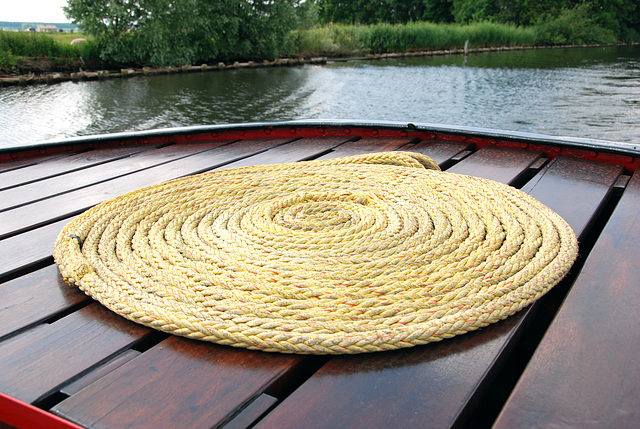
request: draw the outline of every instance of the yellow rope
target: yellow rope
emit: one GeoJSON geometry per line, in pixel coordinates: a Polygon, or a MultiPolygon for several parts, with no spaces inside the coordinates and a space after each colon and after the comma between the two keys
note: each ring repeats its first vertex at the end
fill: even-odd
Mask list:
{"type": "Polygon", "coordinates": [[[516,189],[488,180],[443,172],[426,156],[403,152],[391,152],[332,160],[269,165],[224,170],[183,178],[133,192],[102,204],[82,214],[65,227],[55,243],[54,256],[64,278],[112,310],[133,321],[173,334],[232,346],[289,353],[337,354],[381,351],[423,344],[471,331],[507,317],[538,299],[566,275],[577,254],[576,236],[564,220],[541,203],[516,189]]]}

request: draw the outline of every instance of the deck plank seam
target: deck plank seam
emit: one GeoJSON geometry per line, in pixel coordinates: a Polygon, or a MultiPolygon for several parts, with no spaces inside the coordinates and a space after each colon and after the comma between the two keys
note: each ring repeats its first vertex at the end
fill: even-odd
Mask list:
{"type": "MultiPolygon", "coordinates": [[[[586,226],[579,238],[579,254],[570,271],[564,279],[531,306],[523,310],[524,325],[519,340],[513,346],[513,353],[509,354],[502,365],[486,387],[481,400],[477,407],[470,413],[471,421],[477,421],[477,413],[491,409],[490,425],[495,422],[525,370],[527,364],[532,358],[536,348],[528,349],[527,343],[539,344],[560,310],[563,302],[580,275],[583,267],[600,235],[621,199],[622,193],[615,192],[615,183],[609,190],[594,214],[592,222],[586,226]],[[492,409],[497,404],[489,404],[500,396],[500,390],[507,388],[506,396],[503,392],[499,400],[499,409],[492,409]],[[504,370],[512,370],[511,376],[500,375],[504,370]]],[[[526,188],[534,188],[537,181],[526,188]]],[[[542,168],[547,171],[551,163],[542,168]]]]}
{"type": "MultiPolygon", "coordinates": [[[[81,208],[28,225],[26,225],[4,233],[0,233],[0,240],[3,240],[56,222],[68,218],[76,216],[97,204],[93,204],[81,208]]],[[[26,207],[33,203],[40,202],[76,191],[89,188],[97,185],[107,183],[112,180],[129,176],[133,174],[162,166],[171,162],[183,160],[190,156],[217,149],[242,140],[237,139],[226,143],[224,145],[218,146],[194,153],[181,157],[130,173],[104,180],[50,197],[33,201],[28,204],[22,205],[20,207],[26,207]]],[[[224,166],[265,152],[270,149],[299,140],[301,138],[292,138],[276,145],[240,156],[228,159],[188,173],[177,176],[176,178],[186,177],[192,175],[199,174],[223,167],[224,166]]]]}
{"type": "Polygon", "coordinates": [[[0,343],[1,343],[39,326],[45,324],[52,324],[61,319],[89,305],[94,302],[87,296],[85,300],[62,309],[58,312],[38,320],[35,320],[15,330],[0,336],[0,343]]]}
{"type": "MultiPolygon", "coordinates": [[[[85,149],[80,149],[66,153],[62,153],[57,155],[53,155],[49,158],[43,159],[36,161],[8,168],[4,170],[0,170],[0,175],[7,172],[18,170],[24,168],[30,167],[44,163],[57,160],[58,159],[75,155],[80,154],[87,151],[92,150],[90,147],[85,149]]],[[[9,163],[14,160],[8,160],[9,163]]],[[[3,161],[0,161],[1,166],[3,161]]]]}
{"type": "Polygon", "coordinates": [[[159,145],[145,149],[141,149],[136,151],[100,161],[98,161],[92,164],[88,164],[83,166],[59,172],[55,174],[44,175],[37,178],[28,180],[5,187],[0,188],[0,191],[11,189],[29,184],[36,183],[40,181],[56,177],[64,176],[66,174],[81,171],[85,169],[107,164],[116,161],[128,158],[134,155],[149,151],[155,149],[160,149],[169,145],[159,145]]]}
{"type": "MultiPolygon", "coordinates": [[[[65,189],[64,191],[51,194],[44,197],[34,199],[27,202],[18,204],[0,209],[0,213],[29,205],[38,202],[83,189],[109,182],[113,180],[132,175],[173,162],[215,149],[226,145],[222,145],[190,153],[187,155],[181,156],[163,161],[152,165],[118,175],[114,175],[104,179],[95,181],[86,185],[65,189]]],[[[127,158],[135,154],[131,154],[112,161],[115,161],[127,158]]],[[[92,165],[85,168],[95,167],[97,165],[92,165]]],[[[63,174],[52,177],[59,177],[65,175],[63,174]]],[[[75,171],[80,171],[84,169],[80,169],[75,171]]],[[[145,152],[144,150],[137,153],[145,152]]],[[[104,165],[105,163],[98,165],[104,165]]]]}
{"type": "Polygon", "coordinates": [[[45,256],[46,257],[30,261],[26,263],[21,266],[9,270],[4,272],[0,272],[0,285],[12,280],[23,276],[44,268],[53,264],[54,263],[52,255],[45,256]]]}

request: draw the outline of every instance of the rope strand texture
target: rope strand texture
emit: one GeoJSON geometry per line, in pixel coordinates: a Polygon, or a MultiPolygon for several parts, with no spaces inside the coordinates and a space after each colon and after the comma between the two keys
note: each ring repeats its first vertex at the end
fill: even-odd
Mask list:
{"type": "Polygon", "coordinates": [[[228,169],[188,177],[135,191],[97,206],[76,218],[63,229],[55,243],[54,256],[64,279],[127,319],[170,333],[231,346],[288,353],[337,354],[382,351],[424,344],[471,331],[508,317],[542,296],[567,273],[578,253],[574,232],[562,218],[533,198],[513,188],[492,181],[443,172],[426,156],[405,152],[390,152],[337,159],[228,169]]]}

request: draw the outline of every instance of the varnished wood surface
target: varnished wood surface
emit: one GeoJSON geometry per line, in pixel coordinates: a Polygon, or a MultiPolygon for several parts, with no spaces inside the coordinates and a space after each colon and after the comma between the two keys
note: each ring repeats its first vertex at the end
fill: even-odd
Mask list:
{"type": "MultiPolygon", "coordinates": [[[[478,409],[494,391],[496,382],[507,375],[502,364],[515,356],[530,326],[537,324],[544,302],[479,331],[422,347],[370,355],[331,357],[277,355],[200,343],[152,331],[113,314],[61,280],[51,257],[53,243],[62,226],[76,214],[97,203],[141,187],[197,172],[267,163],[322,159],[388,150],[407,150],[427,154],[447,171],[490,178],[522,188],[564,216],[584,242],[598,233],[615,201],[614,189],[623,169],[612,165],[565,157],[548,161],[542,153],[489,146],[477,151],[472,143],[432,140],[349,136],[328,138],[231,140],[159,146],[142,150],[123,148],[50,156],[0,165],[0,241],[0,391],[89,427],[279,427],[478,427],[478,409]]],[[[531,362],[539,364],[526,371],[499,423],[508,428],[521,418],[550,425],[564,414],[551,409],[549,420],[534,420],[513,411],[525,408],[531,396],[522,396],[554,357],[561,356],[565,364],[581,351],[562,342],[564,330],[579,331],[580,311],[591,298],[600,299],[596,273],[607,270],[588,259],[584,271],[593,264],[590,295],[573,297],[580,283],[588,284],[583,271],[558,313],[548,335],[531,362]]],[[[556,362],[557,372],[535,385],[541,402],[548,385],[559,391],[545,401],[558,409],[590,415],[585,405],[577,408],[564,398],[572,388],[583,389],[602,383],[606,390],[626,380],[626,409],[632,409],[639,384],[618,375],[607,385],[600,374],[584,385],[577,373],[596,369],[583,352],[572,387],[558,388],[564,371],[571,373],[570,366],[556,362]]],[[[593,259],[620,247],[631,261],[633,237],[629,222],[612,227],[608,247],[595,243],[593,259]],[[616,238],[621,229],[629,233],[626,241],[616,238]]],[[[607,271],[614,279],[619,271],[623,278],[611,283],[614,291],[631,289],[636,275],[630,263],[621,262],[607,271]]],[[[630,183],[612,217],[629,218],[637,201],[638,177],[630,183]]],[[[637,352],[638,339],[629,334],[609,343],[622,352],[616,363],[622,369],[625,357],[637,352]]],[[[610,293],[606,311],[618,314],[615,293],[610,293]]],[[[613,401],[603,401],[600,410],[613,410],[613,401]]],[[[594,389],[593,396],[591,400],[608,393],[594,389]]],[[[586,323],[582,333],[598,331],[586,323]]],[[[596,362],[611,357],[602,350],[596,362]]],[[[622,313],[621,320],[632,319],[632,313],[622,313]]],[[[481,426],[491,425],[492,420],[483,420],[481,426]]]]}
{"type": "Polygon", "coordinates": [[[149,328],[130,323],[96,303],[92,304],[52,323],[39,325],[22,334],[10,338],[0,343],[0,368],[4,369],[0,382],[0,391],[25,402],[35,402],[72,377],[83,372],[107,358],[132,345],[151,332],[149,328]]]}
{"type": "Polygon", "coordinates": [[[83,151],[72,151],[60,154],[47,154],[21,159],[15,159],[0,163],[0,174],[22,168],[29,167],[38,166],[37,168],[49,162],[56,163],[66,158],[82,152],[83,151]]]}
{"type": "Polygon", "coordinates": [[[397,138],[393,139],[387,138],[382,138],[370,137],[367,138],[351,141],[341,145],[330,152],[318,158],[319,159],[330,159],[367,153],[372,153],[384,151],[391,151],[398,150],[416,140],[409,138],[397,138]]]}
{"type": "MultiPolygon", "coordinates": [[[[343,424],[347,427],[420,427],[423,422],[431,420],[439,423],[432,427],[449,427],[465,423],[478,396],[497,373],[500,364],[521,334],[524,319],[531,316],[530,307],[504,321],[476,332],[422,348],[348,358],[337,358],[327,364],[257,425],[266,428],[280,427],[283,420],[290,422],[286,427],[337,427],[343,424]],[[403,415],[401,424],[397,423],[398,415],[403,415]]],[[[536,184],[529,192],[548,204],[556,202],[551,208],[563,212],[573,220],[573,226],[579,236],[584,232],[584,228],[616,181],[622,169],[612,166],[602,167],[610,172],[603,184],[595,183],[590,187],[590,177],[583,168],[569,168],[570,162],[556,159],[549,168],[543,171],[532,182],[536,184]],[[558,182],[558,175],[564,178],[571,176],[577,187],[582,187],[582,194],[565,193],[566,189],[553,186],[558,182]],[[562,198],[556,198],[557,191],[561,193],[562,198]]],[[[487,151],[476,152],[454,168],[460,174],[485,173],[485,178],[501,180],[508,183],[518,178],[540,154],[508,150],[498,170],[484,167],[487,151]]],[[[490,148],[491,152],[499,158],[501,149],[490,148]]]]}
{"type": "Polygon", "coordinates": [[[124,150],[120,148],[107,151],[104,157],[93,156],[91,160],[98,159],[103,162],[86,165],[85,168],[79,168],[68,171],[63,171],[41,179],[28,181],[29,177],[25,174],[32,169],[26,169],[16,170],[7,174],[23,172],[22,176],[26,176],[22,185],[13,187],[4,191],[2,200],[0,204],[0,211],[15,207],[88,186],[107,181],[184,157],[186,153],[196,153],[207,150],[220,145],[219,143],[196,143],[198,144],[174,145],[146,150],[128,148],[124,150]]]}
{"type": "Polygon", "coordinates": [[[51,256],[56,237],[60,231],[70,219],[67,218],[42,227],[38,228],[1,240],[0,253],[0,279],[8,278],[14,274],[19,272],[37,267],[44,263],[51,262],[52,258],[51,256]]]}
{"type": "Polygon", "coordinates": [[[1,186],[0,190],[34,182],[42,181],[49,178],[62,176],[67,173],[84,170],[91,167],[129,157],[142,152],[151,151],[158,148],[158,146],[143,147],[137,146],[130,146],[96,150],[85,151],[56,158],[54,162],[41,162],[26,168],[16,169],[3,173],[1,186]]]}
{"type": "Polygon", "coordinates": [[[414,144],[409,147],[408,150],[428,156],[436,162],[443,169],[447,169],[455,163],[463,159],[471,153],[474,146],[469,143],[447,142],[442,142],[435,140],[426,140],[414,144]]]}
{"type": "Polygon", "coordinates": [[[265,390],[276,381],[287,378],[305,358],[300,356],[254,352],[187,340],[182,338],[171,337],[108,374],[77,394],[54,407],[56,413],[70,418],[80,425],[102,428],[125,427],[129,426],[141,428],[174,427],[205,428],[215,427],[229,419],[241,404],[248,403],[257,393],[265,390]]]}
{"type": "Polygon", "coordinates": [[[541,342],[496,424],[497,428],[527,427],[531,428],[559,426],[569,428],[602,427],[629,428],[637,427],[640,422],[640,366],[637,358],[640,354],[640,322],[637,305],[640,301],[640,267],[637,250],[640,239],[640,174],[636,172],[598,241],[589,255],[581,272],[563,303],[562,308],[541,342]]]}
{"type": "Polygon", "coordinates": [[[2,295],[1,317],[3,322],[0,326],[0,339],[19,331],[23,330],[49,319],[83,302],[87,302],[89,298],[77,288],[69,286],[58,274],[57,267],[53,265],[49,266],[4,283],[0,288],[2,295]]]}
{"type": "Polygon", "coordinates": [[[511,185],[515,185],[518,181],[526,176],[530,168],[543,156],[540,152],[494,147],[488,146],[478,151],[447,170],[452,173],[469,175],[486,178],[511,185]]]}

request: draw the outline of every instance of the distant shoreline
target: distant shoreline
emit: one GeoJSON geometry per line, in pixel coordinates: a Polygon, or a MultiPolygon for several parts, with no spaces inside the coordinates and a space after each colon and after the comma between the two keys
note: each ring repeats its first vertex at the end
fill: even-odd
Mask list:
{"type": "Polygon", "coordinates": [[[0,30],[15,31],[26,31],[30,27],[41,25],[54,25],[57,27],[65,29],[65,32],[68,32],[72,30],[77,33],[78,29],[78,25],[72,23],[56,22],[32,21],[0,21],[0,30]]]}
{"type": "Polygon", "coordinates": [[[158,75],[166,74],[204,72],[252,68],[296,66],[308,64],[325,64],[329,62],[338,62],[393,59],[402,58],[453,55],[459,55],[508,51],[543,49],[574,48],[604,47],[615,46],[635,45],[639,42],[629,43],[598,44],[582,45],[526,46],[515,46],[472,48],[467,49],[461,48],[395,53],[372,54],[364,56],[335,57],[293,58],[281,58],[273,61],[253,62],[235,62],[231,64],[219,63],[214,65],[204,64],[198,66],[123,68],[119,70],[85,70],[74,72],[60,72],[50,71],[17,75],[0,74],[0,87],[6,86],[40,84],[53,84],[70,81],[83,81],[158,75]]]}

